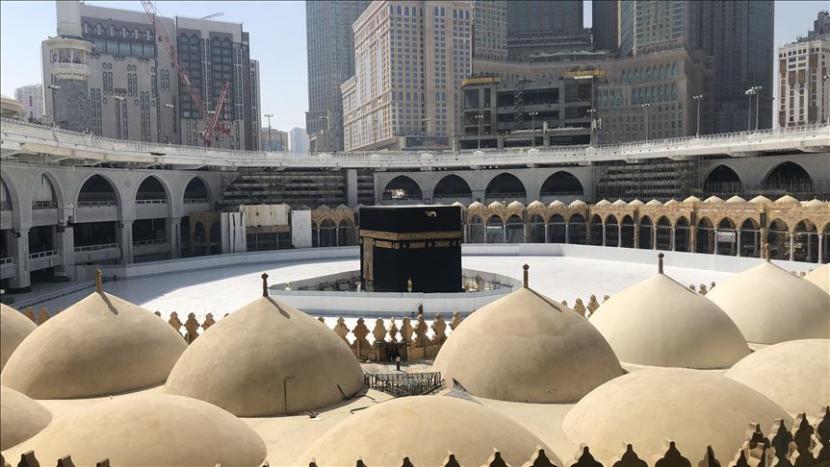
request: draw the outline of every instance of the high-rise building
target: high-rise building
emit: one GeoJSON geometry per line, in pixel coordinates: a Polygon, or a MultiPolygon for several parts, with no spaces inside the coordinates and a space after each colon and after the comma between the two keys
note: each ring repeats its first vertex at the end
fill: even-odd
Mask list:
{"type": "Polygon", "coordinates": [[[778,52],[779,68],[778,83],[779,87],[778,116],[779,126],[785,127],[816,123],[826,123],[830,118],[830,50],[830,26],[821,22],[829,17],[827,12],[820,12],[813,29],[808,35],[795,42],[780,47],[778,52]]]}
{"type": "Polygon", "coordinates": [[[591,32],[583,27],[583,0],[559,0],[555,1],[535,0],[508,0],[507,5],[507,38],[508,54],[511,59],[524,60],[532,55],[554,53],[566,50],[591,49],[591,32]]]}
{"type": "Polygon", "coordinates": [[[252,149],[256,150],[261,149],[259,129],[261,125],[261,117],[262,113],[261,108],[260,83],[260,71],[259,62],[256,60],[250,60],[250,76],[251,102],[250,106],[251,124],[255,126],[256,130],[253,139],[256,140],[252,142],[252,149]]]}
{"type": "Polygon", "coordinates": [[[826,10],[818,12],[817,18],[814,22],[813,29],[808,34],[808,39],[827,39],[830,34],[830,11],[826,10]]]}
{"type": "Polygon", "coordinates": [[[275,129],[261,128],[261,146],[262,150],[272,152],[285,152],[289,151],[289,137],[287,132],[275,129]]]}
{"type": "Polygon", "coordinates": [[[25,108],[23,118],[29,121],[40,122],[43,116],[43,89],[41,84],[34,84],[21,87],[15,90],[15,99],[21,103],[25,108]]]}
{"type": "Polygon", "coordinates": [[[604,50],[614,52],[617,50],[618,40],[618,0],[593,0],[592,5],[592,35],[594,48],[597,50],[604,50]]]}
{"type": "Polygon", "coordinates": [[[230,131],[215,140],[213,146],[244,149],[257,149],[259,121],[252,116],[253,82],[249,54],[248,36],[240,24],[197,19],[154,17],[155,25],[145,13],[87,5],[77,1],[57,1],[57,36],[44,40],[42,46],[44,96],[47,119],[61,127],[119,139],[201,145],[206,115],[192,104],[189,94],[179,79],[173,59],[157,34],[156,26],[167,35],[208,112],[212,112],[226,82],[228,89],[218,121],[230,131]]]}
{"type": "Polygon", "coordinates": [[[295,127],[288,131],[289,139],[289,150],[292,154],[299,155],[304,155],[309,153],[309,141],[306,129],[295,127]]]}
{"type": "Polygon", "coordinates": [[[749,121],[754,122],[755,104],[748,106],[747,90],[754,87],[756,93],[759,128],[770,128],[772,121],[772,95],[774,4],[772,0],[719,0],[697,1],[667,0],[621,0],[618,5],[619,51],[620,56],[640,56],[680,48],[689,50],[700,49],[705,53],[708,64],[712,69],[711,78],[704,88],[703,132],[727,132],[747,130],[749,121]]]}
{"type": "Polygon", "coordinates": [[[507,58],[507,0],[473,0],[473,57],[496,60],[503,60],[507,58]]]}
{"type": "Polygon", "coordinates": [[[344,146],[347,151],[404,148],[448,147],[452,139],[461,132],[460,105],[460,84],[471,72],[473,7],[471,1],[384,0],[373,2],[354,23],[355,75],[342,85],[344,117],[344,146]]]}
{"type": "Polygon", "coordinates": [[[342,100],[340,88],[341,84],[354,75],[354,49],[352,25],[370,2],[365,0],[321,0],[306,2],[306,13],[309,109],[306,115],[306,128],[309,133],[311,149],[315,152],[330,152],[343,150],[343,121],[342,100]]]}

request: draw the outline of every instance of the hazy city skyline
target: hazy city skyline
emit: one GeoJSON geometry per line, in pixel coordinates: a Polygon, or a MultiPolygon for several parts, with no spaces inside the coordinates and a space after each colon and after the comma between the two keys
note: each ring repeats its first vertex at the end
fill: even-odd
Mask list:
{"type": "MultiPolygon", "coordinates": [[[[224,14],[214,19],[218,21],[242,22],[251,37],[251,56],[260,61],[262,113],[273,113],[272,127],[287,130],[293,127],[305,127],[305,113],[308,109],[305,4],[301,1],[271,2],[206,2],[167,1],[158,3],[158,10],[166,16],[202,17],[220,12],[224,14]]],[[[0,37],[4,45],[0,59],[0,89],[3,95],[13,96],[16,88],[41,82],[40,42],[49,36],[55,36],[55,2],[50,1],[3,1],[0,5],[0,37]]],[[[828,8],[825,1],[776,1],[775,22],[775,49],[807,33],[819,10],[828,8]]],[[[139,1],[88,1],[87,4],[142,11],[139,1]]],[[[583,5],[585,27],[592,24],[591,1],[586,0],[583,5]]],[[[777,59],[775,65],[774,76],[777,76],[777,59]]]]}

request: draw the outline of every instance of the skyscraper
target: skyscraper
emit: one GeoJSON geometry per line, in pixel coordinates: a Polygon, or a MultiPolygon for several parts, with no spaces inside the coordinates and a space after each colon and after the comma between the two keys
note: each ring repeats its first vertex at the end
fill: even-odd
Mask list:
{"type": "Polygon", "coordinates": [[[680,0],[621,0],[619,4],[620,44],[619,51],[621,56],[634,55],[640,55],[677,48],[686,47],[689,43],[689,35],[693,28],[691,21],[692,12],[695,8],[695,2],[680,0]]]}
{"type": "Polygon", "coordinates": [[[346,150],[368,150],[438,146],[447,147],[454,136],[460,133],[460,83],[471,71],[472,39],[472,1],[383,0],[373,2],[354,24],[355,46],[355,76],[342,85],[344,117],[344,145],[346,150]]]}
{"type": "Polygon", "coordinates": [[[343,151],[343,115],[340,85],[354,74],[354,49],[352,25],[369,3],[365,0],[341,0],[337,1],[322,0],[306,2],[307,49],[308,59],[309,110],[306,114],[306,128],[309,133],[312,152],[343,151]]]}
{"type": "Polygon", "coordinates": [[[43,87],[39,84],[34,84],[21,87],[15,90],[15,99],[23,105],[25,110],[24,119],[31,121],[41,121],[43,114],[43,87]]]}
{"type": "Polygon", "coordinates": [[[496,60],[503,60],[507,58],[507,0],[474,0],[473,5],[473,56],[477,58],[496,60]]]}
{"type": "Polygon", "coordinates": [[[308,136],[305,129],[296,127],[289,130],[288,134],[289,138],[289,149],[292,154],[299,155],[304,155],[309,153],[309,143],[308,136]]]}
{"type": "Polygon", "coordinates": [[[778,87],[779,85],[778,118],[779,126],[785,127],[816,123],[826,123],[830,118],[830,80],[828,76],[830,65],[830,24],[827,24],[828,14],[824,11],[819,13],[818,19],[814,23],[814,27],[807,36],[779,48],[778,54],[779,66],[778,87]]]}
{"type": "Polygon", "coordinates": [[[592,5],[592,33],[594,48],[600,50],[605,50],[613,52],[617,51],[618,37],[618,4],[617,0],[593,0],[592,5]]]}
{"type": "Polygon", "coordinates": [[[533,54],[555,52],[563,50],[590,49],[591,45],[590,32],[583,28],[583,0],[559,0],[555,1],[533,0],[508,0],[507,5],[507,37],[508,53],[511,58],[524,59],[533,54]]]}

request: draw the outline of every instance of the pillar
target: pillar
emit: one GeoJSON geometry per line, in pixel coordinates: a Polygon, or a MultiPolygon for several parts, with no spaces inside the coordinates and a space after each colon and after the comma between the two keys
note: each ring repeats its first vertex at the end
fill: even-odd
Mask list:
{"type": "Polygon", "coordinates": [[[602,240],[601,244],[604,248],[606,245],[606,225],[604,222],[600,225],[602,225],[602,240]]]}
{"type": "Polygon", "coordinates": [[[507,225],[506,223],[502,225],[502,235],[503,239],[502,243],[507,243],[506,240],[506,229],[507,225]]]}
{"type": "Polygon", "coordinates": [[[75,260],[74,247],[74,228],[70,225],[64,226],[57,226],[56,235],[56,247],[59,251],[62,259],[62,265],[57,270],[61,272],[66,277],[74,280],[74,264],[75,260]]]}
{"type": "Polygon", "coordinates": [[[347,203],[350,208],[356,208],[358,203],[358,194],[357,169],[347,169],[346,172],[347,203]]]}
{"type": "Polygon", "coordinates": [[[824,257],[824,235],[820,234],[818,236],[818,257],[817,259],[820,266],[823,263],[824,257]]]}
{"type": "Polygon", "coordinates": [[[740,242],[742,241],[741,236],[741,230],[739,229],[735,231],[736,233],[736,250],[737,248],[736,256],[739,257],[741,256],[742,243],[740,242]]]}
{"type": "Polygon", "coordinates": [[[565,244],[569,244],[569,223],[565,223],[565,244]]]}
{"type": "Polygon", "coordinates": [[[640,245],[640,226],[639,222],[636,222],[632,225],[634,225],[633,230],[634,230],[633,235],[633,248],[638,249],[639,249],[640,245]]]}
{"type": "Polygon", "coordinates": [[[689,230],[689,248],[690,252],[695,253],[697,252],[697,227],[693,225],[690,225],[689,230]]]}
{"type": "Polygon", "coordinates": [[[652,228],[652,248],[653,250],[657,250],[657,225],[653,223],[652,228]]]}
{"type": "Polygon", "coordinates": [[[544,239],[544,243],[549,243],[549,225],[550,224],[546,223],[544,225],[544,234],[545,238],[544,239]]]}
{"type": "Polygon", "coordinates": [[[762,248],[768,241],[768,229],[761,226],[760,231],[760,237],[759,242],[756,243],[756,251],[760,248],[762,248]]]}
{"type": "Polygon", "coordinates": [[[171,258],[181,258],[181,243],[180,239],[181,219],[180,217],[166,218],[166,225],[165,229],[166,233],[167,241],[170,245],[171,251],[171,258]]]}
{"type": "MultiPolygon", "coordinates": [[[[118,240],[121,251],[121,264],[129,264],[133,262],[132,228],[133,222],[132,220],[119,222],[119,236],[118,240]]],[[[209,232],[206,233],[209,239],[209,232]]]]}
{"type": "Polygon", "coordinates": [[[812,262],[813,259],[812,254],[812,236],[808,231],[805,235],[807,236],[807,248],[806,259],[804,259],[808,262],[812,262]]]}
{"type": "Polygon", "coordinates": [[[794,261],[794,232],[790,230],[789,235],[789,259],[790,261],[794,261]]]}
{"type": "Polygon", "coordinates": [[[671,251],[676,251],[676,228],[672,227],[670,231],[670,247],[671,251]]]}
{"type": "Polygon", "coordinates": [[[716,226],[713,230],[713,237],[712,237],[714,245],[713,246],[713,250],[712,254],[717,255],[718,253],[718,229],[716,226]]]}
{"type": "Polygon", "coordinates": [[[9,236],[10,236],[8,244],[11,250],[11,255],[14,261],[15,267],[15,275],[9,282],[9,292],[29,292],[31,283],[30,278],[28,260],[28,238],[29,228],[11,229],[9,236]]]}
{"type": "Polygon", "coordinates": [[[617,247],[622,247],[622,222],[618,223],[618,243],[617,247]]]}

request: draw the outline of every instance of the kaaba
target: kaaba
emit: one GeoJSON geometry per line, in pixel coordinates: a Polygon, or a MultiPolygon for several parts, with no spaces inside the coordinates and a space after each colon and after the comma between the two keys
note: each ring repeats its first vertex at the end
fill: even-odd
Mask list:
{"type": "Polygon", "coordinates": [[[359,213],[359,230],[361,253],[361,280],[364,290],[378,292],[462,292],[461,247],[463,237],[460,208],[456,206],[409,206],[403,207],[391,206],[387,207],[361,207],[359,213]]]}

